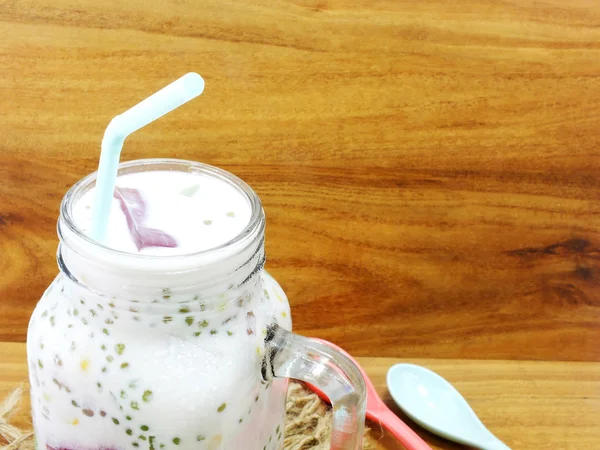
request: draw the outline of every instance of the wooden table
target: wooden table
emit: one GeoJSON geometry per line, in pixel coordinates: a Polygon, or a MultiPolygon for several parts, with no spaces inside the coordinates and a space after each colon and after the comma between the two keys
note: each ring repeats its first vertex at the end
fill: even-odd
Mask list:
{"type": "MultiPolygon", "coordinates": [[[[362,358],[358,360],[372,379],[382,398],[435,449],[457,449],[462,447],[434,437],[407,419],[394,405],[385,385],[385,375],[391,365],[404,361],[423,365],[434,370],[452,382],[467,399],[483,421],[494,433],[513,449],[596,449],[600,439],[600,363],[568,362],[493,361],[415,359],[407,360],[388,358],[362,358]]],[[[0,343],[0,400],[19,385],[27,382],[27,370],[24,344],[14,343],[0,343]]],[[[27,398],[13,421],[15,425],[26,427],[30,421],[27,398]]],[[[400,445],[384,434],[380,442],[380,449],[402,449],[400,445]]],[[[376,434],[381,434],[376,424],[369,424],[376,434]]]]}
{"type": "Polygon", "coordinates": [[[397,0],[206,0],[199,2],[180,0],[3,0],[0,11],[0,341],[24,342],[28,318],[37,300],[56,273],[56,222],[60,200],[74,182],[96,169],[102,134],[111,118],[188,71],[198,71],[206,78],[206,90],[200,98],[126,139],[122,158],[174,157],[197,160],[223,167],[244,178],[261,196],[267,216],[267,266],[291,298],[296,331],[337,342],[356,356],[366,356],[600,361],[600,45],[600,3],[596,0],[470,0],[465,2],[397,0]]]}

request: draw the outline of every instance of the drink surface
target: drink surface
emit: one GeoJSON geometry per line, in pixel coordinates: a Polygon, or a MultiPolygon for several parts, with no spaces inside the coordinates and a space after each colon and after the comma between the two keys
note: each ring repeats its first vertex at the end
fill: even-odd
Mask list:
{"type": "MultiPolygon", "coordinates": [[[[168,255],[192,253],[217,247],[230,241],[243,231],[248,224],[251,216],[251,207],[247,196],[238,188],[220,179],[206,174],[178,171],[157,170],[125,174],[118,177],[107,227],[107,239],[104,244],[113,249],[126,252],[153,255],[168,255]],[[174,239],[175,246],[146,246],[139,249],[132,234],[132,226],[137,228],[157,230],[174,239]]],[[[91,234],[92,212],[96,190],[92,187],[73,207],[74,222],[86,234],[91,234]]]]}

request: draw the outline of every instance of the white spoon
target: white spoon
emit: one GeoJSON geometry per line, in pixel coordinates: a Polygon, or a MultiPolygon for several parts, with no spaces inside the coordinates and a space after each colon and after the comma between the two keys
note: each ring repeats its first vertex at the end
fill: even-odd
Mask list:
{"type": "Polygon", "coordinates": [[[491,433],[480,420],[460,393],[447,381],[437,374],[423,367],[410,364],[397,364],[390,368],[387,374],[387,384],[390,394],[401,409],[415,422],[434,433],[449,440],[484,450],[511,450],[507,446],[491,433]]]}

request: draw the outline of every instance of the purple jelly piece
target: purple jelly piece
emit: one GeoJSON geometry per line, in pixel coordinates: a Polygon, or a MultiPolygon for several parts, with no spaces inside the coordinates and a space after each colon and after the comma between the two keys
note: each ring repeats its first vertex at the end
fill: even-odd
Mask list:
{"type": "Polygon", "coordinates": [[[116,187],[114,191],[114,196],[119,202],[126,219],[129,231],[139,251],[147,247],[165,247],[172,248],[177,247],[177,242],[172,236],[160,230],[149,228],[144,225],[147,219],[147,210],[146,203],[140,193],[137,189],[116,187]]]}

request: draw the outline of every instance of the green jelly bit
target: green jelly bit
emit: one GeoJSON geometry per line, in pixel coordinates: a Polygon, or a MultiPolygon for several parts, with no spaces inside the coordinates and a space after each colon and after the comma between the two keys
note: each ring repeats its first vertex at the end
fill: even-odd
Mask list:
{"type": "Polygon", "coordinates": [[[181,441],[179,437],[174,437],[176,438],[173,438],[172,442],[176,445],[179,445],[181,441]]]}
{"type": "Polygon", "coordinates": [[[130,403],[130,405],[132,409],[137,411],[138,409],[139,411],[139,406],[138,402],[137,402],[134,401],[130,403]]]}
{"type": "Polygon", "coordinates": [[[219,406],[218,411],[219,412],[223,412],[226,408],[226,403],[223,403],[223,404],[219,406]]]}
{"type": "Polygon", "coordinates": [[[192,325],[194,321],[194,317],[193,316],[189,316],[185,318],[185,323],[189,326],[191,326],[192,325]]]}
{"type": "Polygon", "coordinates": [[[142,431],[148,431],[149,429],[150,428],[146,425],[143,425],[140,427],[142,431]]]}
{"type": "Polygon", "coordinates": [[[125,349],[125,344],[121,343],[119,343],[115,345],[115,350],[118,355],[122,355],[125,349]]]}
{"type": "Polygon", "coordinates": [[[112,420],[115,425],[119,425],[119,420],[113,417],[112,420]]]}
{"type": "Polygon", "coordinates": [[[151,390],[145,390],[142,396],[142,400],[145,402],[148,402],[152,400],[152,398],[153,394],[151,390]]]}

